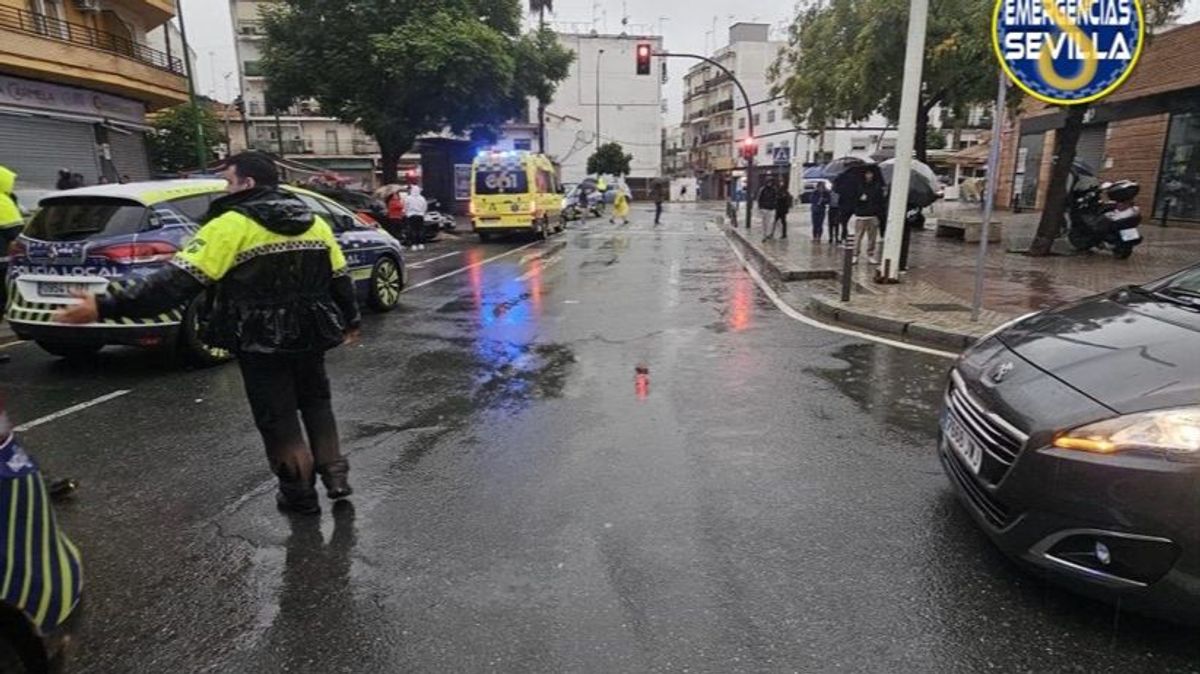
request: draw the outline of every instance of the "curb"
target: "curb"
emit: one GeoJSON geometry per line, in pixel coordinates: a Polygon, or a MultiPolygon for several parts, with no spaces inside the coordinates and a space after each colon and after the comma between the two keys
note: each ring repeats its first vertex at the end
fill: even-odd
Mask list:
{"type": "MultiPolygon", "coordinates": [[[[955,331],[914,321],[908,321],[846,307],[839,300],[819,294],[809,294],[804,307],[793,307],[815,317],[834,322],[843,323],[878,333],[901,336],[909,340],[933,347],[964,349],[976,343],[978,336],[955,331]]],[[[726,228],[727,237],[747,256],[747,260],[759,270],[772,286],[778,286],[790,281],[821,279],[837,279],[840,275],[834,270],[782,270],[767,256],[747,239],[743,233],[733,228],[726,228]]]]}
{"type": "Polygon", "coordinates": [[[773,280],[785,282],[794,281],[831,279],[839,278],[837,269],[782,269],[749,240],[745,234],[737,228],[730,227],[725,230],[732,234],[744,252],[755,260],[762,270],[768,273],[773,280]]]}

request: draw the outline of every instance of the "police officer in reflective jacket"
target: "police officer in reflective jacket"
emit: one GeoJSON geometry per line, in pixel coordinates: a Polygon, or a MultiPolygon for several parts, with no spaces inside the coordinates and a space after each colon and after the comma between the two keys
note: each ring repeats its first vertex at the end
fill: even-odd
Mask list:
{"type": "Polygon", "coordinates": [[[319,473],[330,499],[343,499],[352,493],[347,479],[348,465],[340,450],[324,359],[326,350],[358,339],[360,316],[346,262],[328,223],[316,216],[298,197],[278,188],[278,174],[272,159],[259,153],[245,152],[228,158],[224,174],[230,193],[214,202],[201,229],[167,267],[125,289],[111,288],[106,296],[80,295],[80,303],[57,313],[56,320],[66,323],[88,323],[107,318],[153,316],[184,304],[207,289],[212,306],[203,339],[211,346],[226,349],[237,355],[253,416],[264,441],[268,460],[279,481],[278,503],[283,510],[306,514],[320,513],[315,481],[319,473]]]}

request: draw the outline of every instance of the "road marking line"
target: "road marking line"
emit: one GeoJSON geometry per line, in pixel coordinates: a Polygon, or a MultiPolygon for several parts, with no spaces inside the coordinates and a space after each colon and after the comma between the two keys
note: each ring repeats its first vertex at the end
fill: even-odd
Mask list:
{"type": "Polygon", "coordinates": [[[80,403],[39,418],[17,426],[13,429],[18,432],[24,432],[36,427],[63,417],[106,402],[125,395],[131,392],[130,390],[118,390],[113,392],[86,402],[80,403]]]}
{"type": "Polygon", "coordinates": [[[19,340],[11,342],[0,344],[0,349],[6,349],[14,347],[23,344],[28,343],[28,340],[19,340]]]}
{"type": "Polygon", "coordinates": [[[482,266],[499,259],[507,257],[541,243],[541,241],[534,241],[524,245],[486,259],[427,280],[417,284],[411,285],[402,290],[402,293],[406,293],[445,279],[462,273],[470,269],[482,266]]]}
{"type": "Polygon", "coordinates": [[[562,262],[562,256],[557,254],[542,259],[542,267],[531,269],[516,280],[523,282],[528,280],[538,274],[542,273],[551,267],[561,262],[562,262]]]}
{"type": "Polygon", "coordinates": [[[436,261],[461,254],[464,251],[457,251],[449,253],[429,259],[427,259],[407,266],[411,269],[423,268],[429,264],[436,261]]]}
{"type": "Polygon", "coordinates": [[[733,252],[756,283],[780,311],[792,319],[823,330],[854,337],[902,349],[950,359],[957,359],[960,354],[915,345],[855,330],[834,326],[827,323],[810,318],[788,305],[749,263],[733,243],[727,239],[728,244],[733,252]]]}

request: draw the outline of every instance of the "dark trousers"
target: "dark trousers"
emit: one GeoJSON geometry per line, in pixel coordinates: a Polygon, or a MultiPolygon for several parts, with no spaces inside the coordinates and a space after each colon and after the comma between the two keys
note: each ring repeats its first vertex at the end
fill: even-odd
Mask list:
{"type": "Polygon", "coordinates": [[[316,502],[317,496],[314,486],[317,472],[327,481],[331,476],[344,476],[349,470],[348,463],[341,453],[336,424],[331,405],[330,384],[325,370],[324,353],[296,355],[241,354],[238,359],[254,420],[263,440],[271,469],[278,478],[281,492],[293,503],[316,502]]]}
{"type": "Polygon", "coordinates": [[[663,210],[663,201],[655,201],[655,217],[654,224],[660,224],[660,220],[663,210]]]}
{"type": "MultiPolygon", "coordinates": [[[[817,240],[821,239],[823,234],[826,215],[826,206],[814,206],[811,208],[812,230],[813,238],[817,240]]],[[[834,238],[831,234],[831,242],[834,238]]]]}
{"type": "Polygon", "coordinates": [[[772,233],[773,233],[776,225],[780,225],[782,229],[781,238],[787,238],[787,230],[788,224],[787,220],[788,212],[786,211],[782,212],[776,211],[775,218],[772,227],[772,233]]]}
{"type": "Polygon", "coordinates": [[[405,227],[407,231],[407,241],[409,245],[418,244],[424,242],[424,216],[420,215],[410,215],[405,218],[405,227]]]}

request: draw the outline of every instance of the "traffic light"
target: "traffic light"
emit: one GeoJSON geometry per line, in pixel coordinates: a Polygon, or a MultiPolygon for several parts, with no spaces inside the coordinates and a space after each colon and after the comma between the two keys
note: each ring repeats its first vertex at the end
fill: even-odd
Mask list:
{"type": "Polygon", "coordinates": [[[752,137],[746,137],[741,144],[741,154],[742,158],[747,160],[751,159],[757,155],[758,148],[756,140],[752,137]]]}
{"type": "Polygon", "coordinates": [[[636,50],[636,75],[651,75],[651,70],[652,45],[648,43],[638,43],[636,50]]]}

